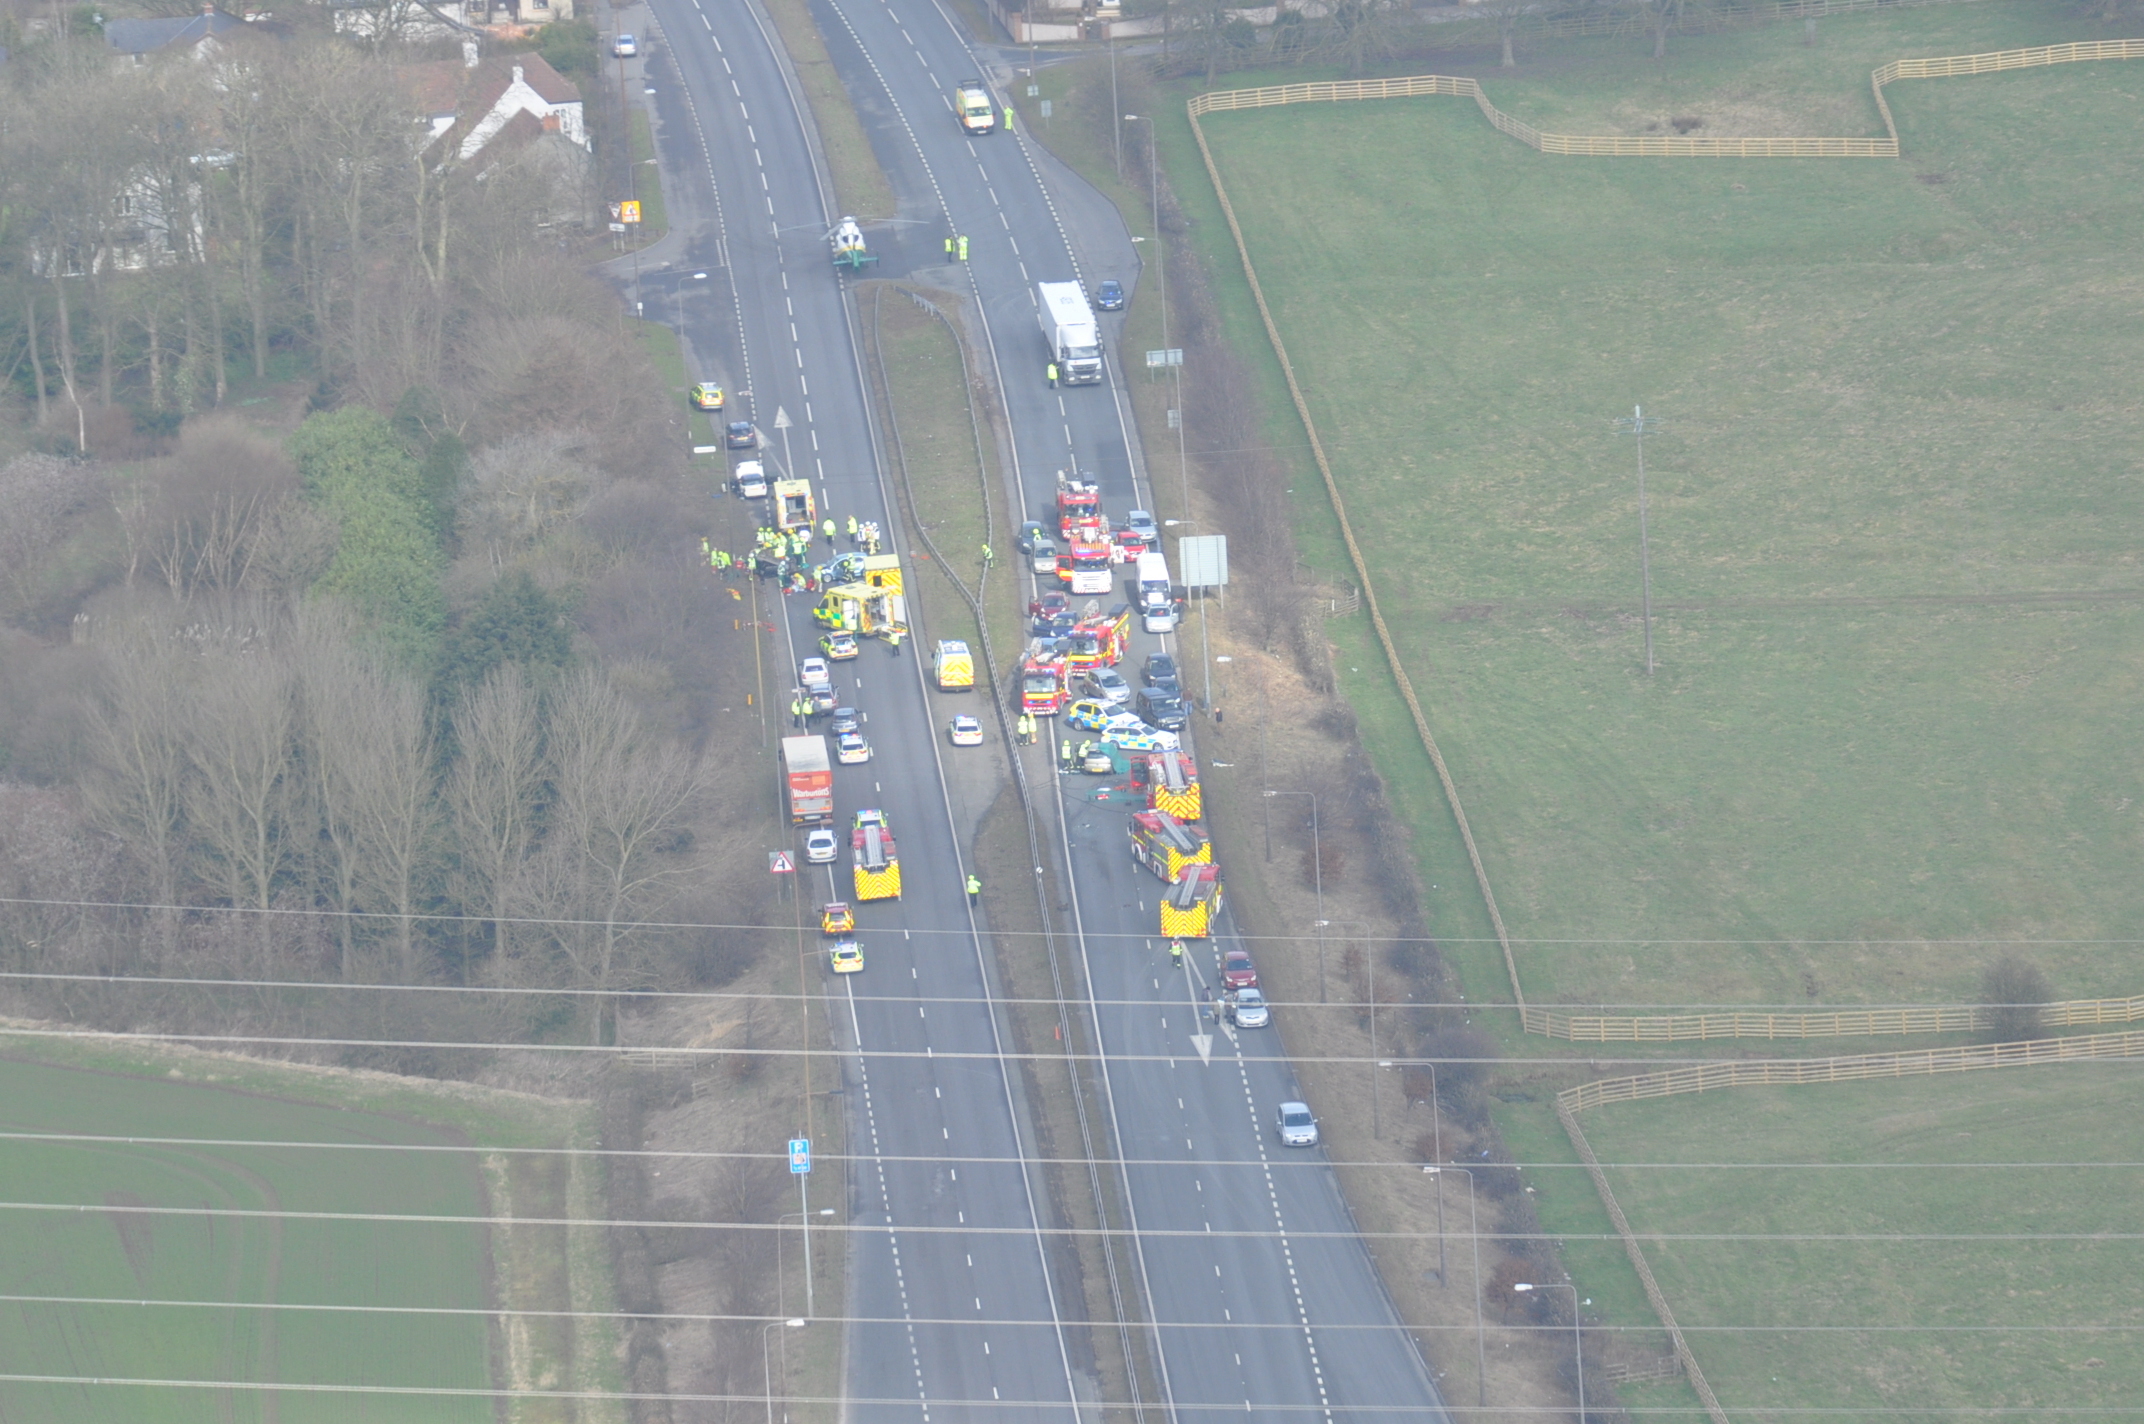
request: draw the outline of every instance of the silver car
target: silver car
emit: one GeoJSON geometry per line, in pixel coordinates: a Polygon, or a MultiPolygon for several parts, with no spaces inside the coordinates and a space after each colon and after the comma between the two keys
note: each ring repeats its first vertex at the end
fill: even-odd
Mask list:
{"type": "Polygon", "coordinates": [[[1282,1145],[1288,1147],[1312,1147],[1318,1145],[1319,1133],[1315,1117],[1305,1102],[1294,1101],[1281,1103],[1277,1111],[1278,1129],[1282,1145]]]}
{"type": "Polygon", "coordinates": [[[1236,991],[1228,1000],[1228,1014],[1231,1022],[1239,1029],[1265,1028],[1270,1024],[1270,1010],[1259,989],[1247,988],[1236,991]]]}
{"type": "Polygon", "coordinates": [[[1121,675],[1111,668],[1098,668],[1083,675],[1082,686],[1086,695],[1113,707],[1123,707],[1132,700],[1133,690],[1121,675]]]}

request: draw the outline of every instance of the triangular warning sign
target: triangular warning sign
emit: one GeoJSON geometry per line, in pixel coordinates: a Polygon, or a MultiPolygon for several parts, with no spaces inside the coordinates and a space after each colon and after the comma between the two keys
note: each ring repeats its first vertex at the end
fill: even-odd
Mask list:
{"type": "Polygon", "coordinates": [[[770,852],[769,859],[769,867],[771,873],[794,873],[795,865],[792,855],[786,851],[770,852]]]}

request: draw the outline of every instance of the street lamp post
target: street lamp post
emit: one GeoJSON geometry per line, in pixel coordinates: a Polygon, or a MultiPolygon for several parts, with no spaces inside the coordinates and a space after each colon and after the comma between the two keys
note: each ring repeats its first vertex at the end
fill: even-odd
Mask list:
{"type": "MultiPolygon", "coordinates": [[[[777,1244],[777,1272],[778,1310],[786,1315],[783,1292],[785,1284],[782,1265],[782,1226],[790,1219],[803,1220],[811,1216],[830,1217],[836,1215],[836,1209],[829,1207],[813,1211],[809,1210],[782,1214],[778,1217],[776,1238],[777,1244]]],[[[807,1315],[815,1313],[814,1308],[808,1304],[807,1315]]],[[[810,1283],[807,1271],[807,1292],[810,1299],[810,1283]]],[[[807,1225],[799,1229],[809,1230],[807,1225]]]]}
{"type": "Polygon", "coordinates": [[[1473,1265],[1473,1281],[1475,1288],[1475,1311],[1477,1323],[1477,1357],[1478,1407],[1485,1407],[1486,1398],[1485,1331],[1483,1320],[1478,1228],[1476,1213],[1475,1179],[1470,1169],[1439,1164],[1424,1169],[1426,1173],[1439,1177],[1441,1190],[1441,1174],[1446,1171],[1457,1171],[1465,1175],[1469,1181],[1470,1243],[1473,1265]]]}
{"type": "Polygon", "coordinates": [[[1575,1360],[1577,1372],[1578,1416],[1579,1424],[1585,1424],[1585,1403],[1580,1308],[1581,1302],[1574,1286],[1567,1283],[1515,1283],[1511,1288],[1518,1292],[1552,1289],[1564,1289],[1572,1292],[1574,1313],[1573,1322],[1575,1360]]]}
{"type": "Polygon", "coordinates": [[[1322,855],[1318,816],[1318,799],[1315,793],[1280,791],[1268,788],[1262,792],[1265,799],[1283,795],[1308,797],[1312,804],[1312,817],[1314,880],[1316,892],[1317,917],[1314,923],[1319,930],[1318,945],[1321,1003],[1327,1002],[1325,971],[1325,954],[1323,929],[1326,923],[1323,915],[1322,896],[1322,855]]]}
{"type": "Polygon", "coordinates": [[[702,282],[707,280],[709,274],[705,271],[699,271],[688,274],[682,273],[667,274],[671,279],[673,298],[673,307],[678,333],[682,338],[683,334],[681,288],[683,282],[687,280],[702,282]]]}
{"type": "Polygon", "coordinates": [[[771,1363],[768,1350],[768,1332],[777,1326],[788,1328],[799,1328],[808,1324],[803,1318],[792,1318],[780,1321],[769,1322],[762,1327],[763,1378],[765,1385],[766,1424],[773,1424],[771,1370],[771,1363]]]}

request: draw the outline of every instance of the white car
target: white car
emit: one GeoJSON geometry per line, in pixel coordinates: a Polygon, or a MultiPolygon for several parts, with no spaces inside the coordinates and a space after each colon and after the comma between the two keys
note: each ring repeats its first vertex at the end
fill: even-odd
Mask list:
{"type": "Polygon", "coordinates": [[[807,832],[804,843],[805,858],[808,863],[819,864],[832,863],[839,853],[839,841],[834,831],[826,827],[818,827],[807,832]]]}
{"type": "Polygon", "coordinates": [[[871,760],[872,751],[868,742],[859,732],[845,732],[837,737],[837,761],[842,764],[862,764],[871,760]]]}
{"type": "Polygon", "coordinates": [[[629,33],[621,33],[615,38],[613,46],[613,53],[615,57],[622,58],[634,57],[638,54],[636,37],[629,33]]]}
{"type": "Polygon", "coordinates": [[[1316,1120],[1306,1103],[1296,1101],[1281,1103],[1277,1112],[1278,1129],[1282,1145],[1289,1147],[1312,1147],[1318,1145],[1319,1135],[1316,1120]]]}
{"type": "Polygon", "coordinates": [[[1173,752],[1181,749],[1181,740],[1176,733],[1151,727],[1135,718],[1127,716],[1123,721],[1114,721],[1099,732],[1099,739],[1127,751],[1142,752],[1173,752]]]}
{"type": "Polygon", "coordinates": [[[957,746],[978,746],[982,744],[983,738],[982,728],[979,719],[971,715],[961,714],[952,719],[949,729],[950,741],[957,746]]]}

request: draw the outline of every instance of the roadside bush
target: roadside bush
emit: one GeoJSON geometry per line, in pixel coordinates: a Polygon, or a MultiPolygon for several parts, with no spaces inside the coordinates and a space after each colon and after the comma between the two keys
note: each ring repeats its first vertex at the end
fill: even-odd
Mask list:
{"type": "Polygon", "coordinates": [[[2045,975],[2037,965],[2014,956],[2005,956],[1988,965],[1982,975],[1981,1002],[1990,1012],[1989,1036],[1994,1043],[2029,1039],[2039,1030],[2041,1022],[2040,1007],[2054,996],[2045,975]]]}
{"type": "Polygon", "coordinates": [[[440,582],[442,559],[425,472],[397,438],[389,422],[371,410],[355,407],[310,416],[291,437],[289,449],[298,466],[308,497],[336,516],[341,538],[332,562],[312,591],[340,595],[370,621],[383,642],[411,664],[428,661],[445,620],[440,582]]]}

